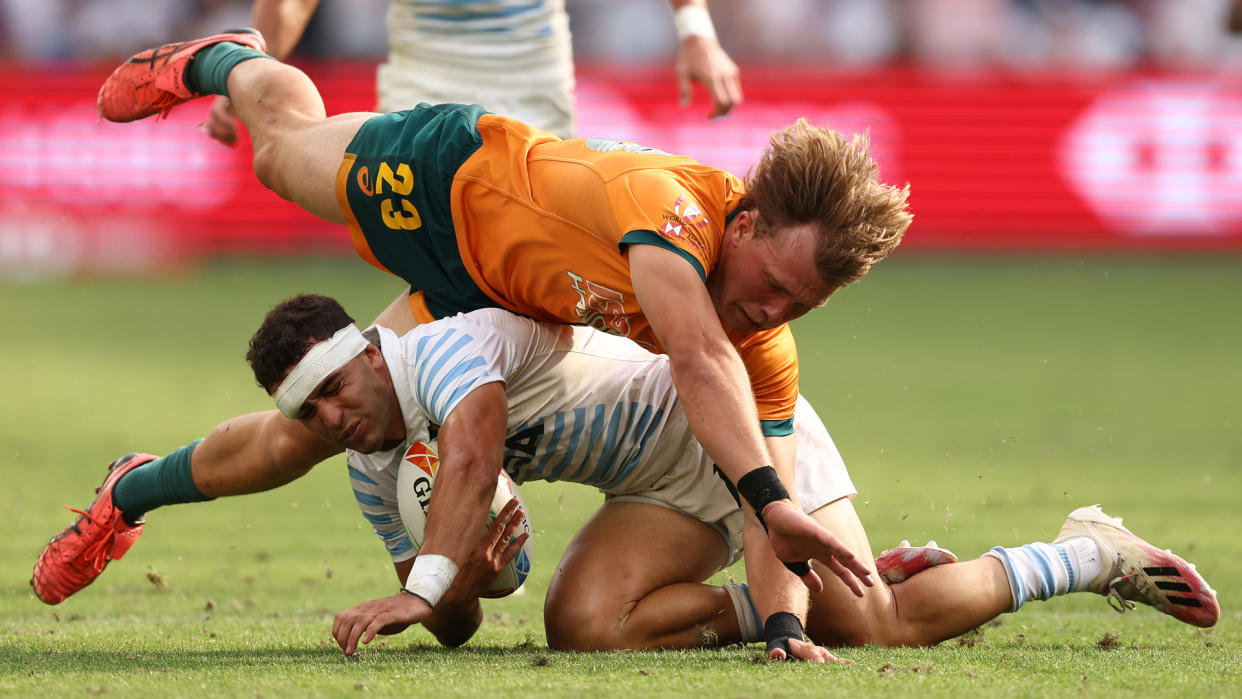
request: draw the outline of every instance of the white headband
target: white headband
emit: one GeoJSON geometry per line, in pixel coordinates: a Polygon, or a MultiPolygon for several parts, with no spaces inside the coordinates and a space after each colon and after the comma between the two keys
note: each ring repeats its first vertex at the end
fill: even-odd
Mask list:
{"type": "Polygon", "coordinates": [[[369,343],[355,325],[351,324],[340,329],[330,338],[315,344],[291,370],[285,379],[272,394],[280,411],[289,418],[296,419],[302,406],[312,392],[330,375],[361,354],[369,343]]]}

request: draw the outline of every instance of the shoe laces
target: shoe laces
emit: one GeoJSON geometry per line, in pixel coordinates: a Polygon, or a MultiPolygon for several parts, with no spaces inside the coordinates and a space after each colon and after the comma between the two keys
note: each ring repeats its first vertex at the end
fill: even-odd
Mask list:
{"type": "MultiPolygon", "coordinates": [[[[87,563],[87,570],[78,569],[82,574],[93,573],[97,576],[106,566],[108,559],[108,554],[115,542],[115,532],[111,532],[111,534],[93,538],[75,559],[87,563]]],[[[93,526],[104,526],[89,511],[78,509],[64,504],[65,509],[72,511],[87,519],[93,526]]]]}
{"type": "Polygon", "coordinates": [[[1125,597],[1118,588],[1122,583],[1126,582],[1135,577],[1136,573],[1132,573],[1114,578],[1108,584],[1108,590],[1106,594],[1106,599],[1110,607],[1119,613],[1124,613],[1127,609],[1131,610],[1136,608],[1136,603],[1125,597]]]}
{"type": "Polygon", "coordinates": [[[84,517],[93,524],[97,524],[95,518],[91,515],[89,511],[75,508],[65,504],[62,507],[83,517],[84,517]]]}
{"type": "Polygon", "coordinates": [[[159,97],[150,103],[150,107],[158,109],[159,113],[158,119],[166,119],[173,108],[181,104],[184,100],[169,92],[162,92],[159,97]]]}

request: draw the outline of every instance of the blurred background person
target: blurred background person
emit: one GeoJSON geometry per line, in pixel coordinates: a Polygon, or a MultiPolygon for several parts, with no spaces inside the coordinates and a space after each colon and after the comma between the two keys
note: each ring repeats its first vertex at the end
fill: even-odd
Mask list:
{"type": "MultiPolygon", "coordinates": [[[[511,116],[565,138],[574,137],[574,75],[569,23],[563,0],[476,1],[447,4],[422,0],[392,0],[386,14],[388,54],[376,73],[378,108],[382,113],[411,108],[419,103],[478,103],[499,114],[511,116]]],[[[704,0],[670,0],[679,40],[676,67],[682,106],[689,105],[691,80],[702,84],[713,102],[709,117],[726,115],[742,98],[737,66],[720,47],[704,0]]],[[[249,24],[264,33],[270,54],[283,61],[293,52],[319,4],[319,0],[255,0],[249,24]]],[[[238,127],[225,97],[213,100],[207,124],[209,134],[228,145],[236,141],[238,127]]],[[[349,26],[334,21],[331,26],[349,26]]]]}

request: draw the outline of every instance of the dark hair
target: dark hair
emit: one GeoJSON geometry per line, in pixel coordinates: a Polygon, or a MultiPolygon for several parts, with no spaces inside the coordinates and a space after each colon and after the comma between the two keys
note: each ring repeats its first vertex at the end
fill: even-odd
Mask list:
{"type": "Polygon", "coordinates": [[[275,306],[265,315],[263,322],[250,341],[246,358],[259,385],[271,394],[290,370],[314,344],[330,338],[340,329],[355,322],[335,299],[323,295],[303,294],[286,299],[275,306]]]}

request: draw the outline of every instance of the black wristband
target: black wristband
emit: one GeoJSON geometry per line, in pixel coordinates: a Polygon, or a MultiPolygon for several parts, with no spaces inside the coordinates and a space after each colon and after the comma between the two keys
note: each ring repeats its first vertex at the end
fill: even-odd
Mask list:
{"type": "Polygon", "coordinates": [[[804,577],[810,573],[812,569],[809,561],[801,561],[791,562],[782,560],[783,565],[791,572],[799,577],[804,577]]]}
{"type": "Polygon", "coordinates": [[[775,501],[789,499],[789,493],[780,480],[779,476],[774,468],[770,466],[763,466],[747,473],[740,478],[737,484],[738,493],[747,501],[754,511],[759,521],[766,531],[767,526],[762,514],[763,509],[769,504],[775,501]]]}
{"type": "Polygon", "coordinates": [[[804,640],[802,623],[795,614],[788,612],[777,612],[768,617],[763,630],[767,651],[770,652],[774,649],[779,648],[784,652],[787,660],[795,660],[789,644],[790,639],[804,640]]]}

